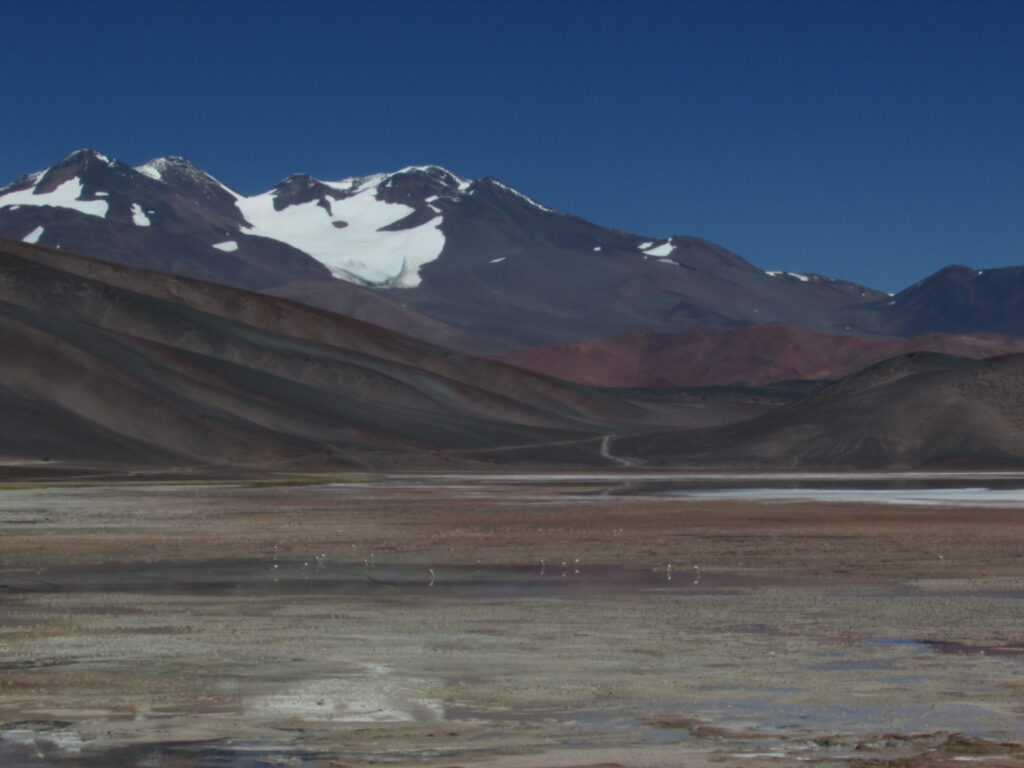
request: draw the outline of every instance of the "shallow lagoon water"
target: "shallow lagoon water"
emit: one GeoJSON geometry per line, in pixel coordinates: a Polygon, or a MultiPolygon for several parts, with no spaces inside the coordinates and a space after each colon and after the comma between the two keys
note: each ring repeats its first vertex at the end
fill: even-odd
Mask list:
{"type": "Polygon", "coordinates": [[[420,486],[485,497],[487,483],[557,487],[570,484],[593,490],[574,492],[585,495],[673,496],[682,499],[724,500],[838,502],[877,504],[984,506],[1024,507],[1024,473],[1013,471],[987,472],[710,472],[658,473],[639,471],[635,473],[614,473],[600,474],[566,473],[449,475],[441,474],[406,476],[403,481],[413,487],[420,486]]]}
{"type": "Polygon", "coordinates": [[[875,504],[980,506],[1003,507],[1024,507],[1024,487],[1005,488],[983,486],[977,487],[879,488],[763,487],[735,488],[709,488],[662,491],[657,493],[693,500],[745,500],[770,502],[789,501],[806,501],[832,503],[838,502],[875,504]]]}

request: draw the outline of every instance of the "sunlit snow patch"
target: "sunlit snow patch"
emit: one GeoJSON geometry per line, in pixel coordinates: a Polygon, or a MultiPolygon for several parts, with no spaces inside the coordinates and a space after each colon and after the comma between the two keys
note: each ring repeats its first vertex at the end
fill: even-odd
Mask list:
{"type": "Polygon", "coordinates": [[[228,252],[234,252],[238,250],[238,243],[235,241],[226,241],[218,243],[212,245],[213,248],[223,251],[228,252]]]}
{"type": "Polygon", "coordinates": [[[0,208],[16,205],[29,206],[48,206],[72,209],[90,215],[101,217],[105,217],[109,209],[109,203],[104,200],[87,201],[78,199],[82,193],[82,182],[76,177],[64,182],[50,192],[39,194],[34,193],[35,188],[9,192],[0,196],[0,208]]]}
{"type": "Polygon", "coordinates": [[[343,200],[330,200],[330,213],[315,201],[274,210],[274,192],[237,200],[237,204],[245,218],[252,225],[249,233],[283,241],[308,254],[328,267],[335,276],[370,284],[412,288],[420,284],[419,268],[439,257],[445,243],[440,216],[413,228],[394,231],[381,229],[402,220],[414,211],[410,206],[377,200],[376,185],[382,177],[328,184],[341,191],[355,193],[343,200]],[[334,226],[343,221],[347,226],[334,226]]]}
{"type": "Polygon", "coordinates": [[[810,282],[810,277],[806,275],[797,273],[788,272],[777,270],[768,270],[764,273],[772,277],[786,276],[794,278],[802,282],[810,282]]]}
{"type": "MultiPolygon", "coordinates": [[[[435,172],[440,172],[448,175],[456,181],[458,191],[464,192],[472,185],[471,181],[462,178],[444,168],[434,165],[424,165],[422,166],[408,166],[396,172],[396,174],[406,173],[412,171],[417,171],[426,173],[435,172]]],[[[433,198],[427,198],[426,203],[439,198],[435,195],[433,198]]]]}
{"type": "Polygon", "coordinates": [[[132,203],[132,211],[133,223],[137,226],[141,226],[146,227],[151,226],[151,221],[141,206],[137,203],[132,203]]]}
{"type": "Polygon", "coordinates": [[[162,181],[162,174],[155,166],[153,162],[152,162],[133,168],[138,172],[150,178],[158,181],[162,181]]]}
{"type": "Polygon", "coordinates": [[[670,241],[667,241],[662,244],[650,248],[654,244],[644,244],[649,246],[647,247],[642,247],[641,249],[646,255],[656,257],[665,257],[670,255],[674,249],[674,247],[670,241]]]}
{"type": "Polygon", "coordinates": [[[33,244],[37,243],[44,232],[44,228],[41,226],[37,226],[34,230],[21,239],[24,242],[33,244]]]}

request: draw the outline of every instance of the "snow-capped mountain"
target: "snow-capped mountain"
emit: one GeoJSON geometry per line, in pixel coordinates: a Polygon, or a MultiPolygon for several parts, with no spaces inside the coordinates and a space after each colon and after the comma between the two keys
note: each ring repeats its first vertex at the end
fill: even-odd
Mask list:
{"type": "MultiPolygon", "coordinates": [[[[49,170],[31,173],[0,190],[0,210],[26,218],[51,208],[136,227],[158,227],[175,233],[187,226],[191,236],[213,241],[208,246],[229,254],[251,245],[250,238],[263,238],[284,244],[313,258],[335,277],[361,285],[406,288],[420,285],[420,267],[439,258],[446,242],[441,227],[445,207],[493,181],[468,182],[437,166],[410,167],[394,173],[324,182],[304,174],[294,174],[262,194],[244,197],[179,156],[159,158],[134,168],[92,150],[78,150],[49,170]]],[[[61,236],[61,226],[39,224],[19,239],[28,242],[71,248],[76,244],[61,236]]]]}
{"type": "Polygon", "coordinates": [[[353,283],[332,278],[329,268],[286,241],[253,234],[254,225],[245,218],[238,203],[245,198],[180,157],[159,158],[136,168],[88,149],[72,153],[50,169],[25,176],[0,189],[0,236],[90,255],[115,262],[274,294],[291,295],[323,308],[460,348],[474,348],[478,340],[353,283]]]}
{"type": "MultiPolygon", "coordinates": [[[[48,170],[31,173],[0,189],[0,236],[296,299],[462,349],[487,352],[606,336],[632,329],[666,332],[732,328],[778,321],[839,333],[892,333],[899,324],[887,294],[819,275],[762,270],[718,245],[685,235],[657,239],[606,228],[552,209],[492,178],[468,180],[437,166],[415,166],[388,173],[328,182],[297,173],[261,194],[246,197],[179,157],[160,158],[135,168],[91,150],[76,151],[48,170]]],[[[960,332],[1009,329],[948,326],[942,330],[960,332]]]]}

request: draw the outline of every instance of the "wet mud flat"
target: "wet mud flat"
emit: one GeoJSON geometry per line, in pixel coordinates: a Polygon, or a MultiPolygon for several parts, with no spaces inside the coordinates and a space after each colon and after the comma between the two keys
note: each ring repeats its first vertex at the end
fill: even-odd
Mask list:
{"type": "MultiPolygon", "coordinates": [[[[466,476],[391,476],[371,482],[291,487],[157,486],[28,489],[0,491],[0,766],[219,768],[223,766],[516,765],[1024,765],[1024,508],[913,503],[678,495],[677,479],[594,476],[466,476]]],[[[989,482],[966,477],[959,489],[989,482]]]]}

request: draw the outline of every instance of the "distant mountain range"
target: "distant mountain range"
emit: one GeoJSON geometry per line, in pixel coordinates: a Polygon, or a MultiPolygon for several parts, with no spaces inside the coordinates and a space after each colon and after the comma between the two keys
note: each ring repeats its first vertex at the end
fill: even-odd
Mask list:
{"type": "Polygon", "coordinates": [[[687,236],[657,239],[606,228],[554,210],[491,178],[467,180],[431,165],[327,183],[306,175],[292,175],[265,193],[244,197],[181,158],[161,158],[135,168],[91,150],[81,150],[46,170],[29,174],[0,189],[0,236],[298,300],[465,351],[494,354],[524,347],[593,339],[636,330],[669,333],[703,330],[721,331],[778,321],[834,334],[905,336],[931,332],[1024,334],[1024,269],[975,270],[950,267],[893,296],[863,286],[822,276],[761,270],[718,245],[687,236]]]}
{"type": "Polygon", "coordinates": [[[660,240],[613,230],[553,210],[493,179],[466,180],[433,165],[331,183],[294,175],[260,196],[244,197],[181,158],[163,158],[135,168],[92,151],[82,151],[0,189],[0,475],[44,465],[48,472],[180,467],[287,469],[524,466],[542,467],[796,467],[1021,466],[1024,458],[1024,348],[1024,267],[984,271],[952,266],[893,296],[825,276],[760,270],[720,246],[683,235],[660,240]]]}

